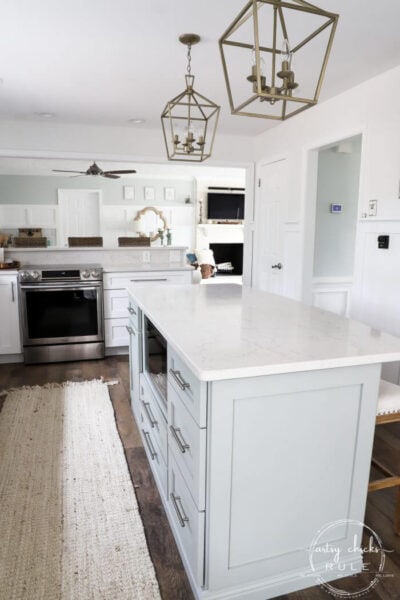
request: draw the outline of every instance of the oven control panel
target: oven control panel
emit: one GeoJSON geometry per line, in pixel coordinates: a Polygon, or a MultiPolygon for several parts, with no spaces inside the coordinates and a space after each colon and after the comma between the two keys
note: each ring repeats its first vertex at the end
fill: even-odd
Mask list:
{"type": "Polygon", "coordinates": [[[81,278],[84,279],[89,279],[96,280],[100,279],[102,275],[102,271],[99,269],[95,269],[89,270],[91,269],[86,269],[82,271],[81,272],[81,278]]]}
{"type": "Polygon", "coordinates": [[[39,281],[41,277],[41,275],[39,271],[20,271],[19,274],[19,278],[21,282],[35,281],[39,281]]]}
{"type": "Polygon", "coordinates": [[[77,266],[73,265],[64,266],[54,265],[49,266],[26,266],[19,271],[19,279],[20,283],[31,282],[73,281],[102,281],[102,269],[100,265],[82,265],[77,266]]]}

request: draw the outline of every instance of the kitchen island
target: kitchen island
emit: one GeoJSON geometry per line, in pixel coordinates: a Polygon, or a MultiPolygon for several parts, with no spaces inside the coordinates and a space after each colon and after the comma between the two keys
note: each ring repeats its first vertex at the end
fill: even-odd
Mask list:
{"type": "Polygon", "coordinates": [[[136,286],[130,289],[132,406],[165,508],[196,598],[205,599],[263,600],[359,572],[363,568],[361,551],[352,552],[353,536],[359,534],[365,510],[381,363],[400,360],[400,340],[357,322],[282,297],[234,285],[213,286],[136,286]],[[149,330],[166,341],[166,369],[161,366],[157,378],[166,376],[166,396],[163,400],[148,368],[149,330]],[[326,554],[309,550],[318,532],[330,524],[341,521],[333,530],[328,528],[318,541],[337,547],[341,560],[335,565],[326,554]]]}

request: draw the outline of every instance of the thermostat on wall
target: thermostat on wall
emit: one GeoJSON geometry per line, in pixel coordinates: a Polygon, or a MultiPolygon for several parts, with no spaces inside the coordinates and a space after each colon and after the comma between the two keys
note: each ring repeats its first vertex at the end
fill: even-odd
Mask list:
{"type": "Polygon", "coordinates": [[[343,210],[343,205],[341,204],[336,204],[332,203],[331,206],[331,213],[341,213],[343,210]]]}

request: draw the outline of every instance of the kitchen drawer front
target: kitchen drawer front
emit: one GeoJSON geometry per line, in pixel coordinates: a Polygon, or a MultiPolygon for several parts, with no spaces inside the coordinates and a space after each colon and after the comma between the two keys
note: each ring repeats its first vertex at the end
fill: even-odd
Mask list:
{"type": "Polygon", "coordinates": [[[173,528],[182,548],[195,580],[198,586],[204,585],[204,560],[205,528],[205,511],[198,511],[172,454],[169,458],[168,479],[168,505],[171,518],[173,522],[173,528]]]}
{"type": "Polygon", "coordinates": [[[125,289],[136,282],[141,284],[146,283],[190,283],[191,279],[191,272],[183,271],[137,271],[135,272],[124,272],[108,273],[104,274],[104,289],[125,289]]]}
{"type": "Polygon", "coordinates": [[[130,283],[130,279],[137,273],[131,272],[116,272],[114,273],[104,273],[103,278],[103,286],[105,290],[110,289],[126,289],[130,283]]]}
{"type": "Polygon", "coordinates": [[[175,459],[179,467],[195,503],[199,510],[205,510],[205,487],[206,465],[206,438],[207,430],[199,427],[183,404],[171,384],[168,389],[168,438],[170,450],[174,453],[175,459]]]}
{"type": "Polygon", "coordinates": [[[206,427],[207,405],[207,383],[199,380],[174,351],[169,346],[168,351],[168,380],[176,391],[185,406],[200,427],[206,427]]]}
{"type": "Polygon", "coordinates": [[[126,290],[104,290],[104,314],[105,318],[126,318],[128,315],[127,308],[129,305],[128,294],[126,290]]]}
{"type": "Polygon", "coordinates": [[[105,319],[104,323],[105,327],[105,347],[112,347],[129,346],[129,334],[127,328],[129,322],[129,318],[122,318],[118,319],[105,319]]]}
{"type": "Polygon", "coordinates": [[[163,457],[152,430],[147,423],[147,419],[141,410],[140,412],[140,430],[145,451],[150,465],[159,485],[157,486],[159,490],[164,496],[166,499],[168,490],[168,473],[166,464],[164,461],[163,457]]]}
{"type": "Polygon", "coordinates": [[[147,428],[150,430],[152,435],[157,442],[165,462],[167,462],[167,444],[168,446],[167,424],[152,393],[148,388],[143,377],[140,384],[140,398],[141,410],[145,418],[147,428]]]}

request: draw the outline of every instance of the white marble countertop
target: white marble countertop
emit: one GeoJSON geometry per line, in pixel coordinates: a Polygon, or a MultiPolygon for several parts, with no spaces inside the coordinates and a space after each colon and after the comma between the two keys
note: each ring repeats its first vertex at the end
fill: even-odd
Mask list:
{"type": "Polygon", "coordinates": [[[145,272],[168,271],[192,271],[195,269],[190,265],[181,265],[180,263],[172,264],[171,263],[161,264],[143,263],[139,264],[135,263],[130,265],[120,265],[116,264],[112,265],[102,265],[103,271],[104,273],[111,272],[115,273],[120,272],[120,273],[129,272],[145,272]]]}
{"type": "Polygon", "coordinates": [[[90,252],[94,251],[101,252],[119,252],[121,253],[129,251],[165,251],[165,252],[173,250],[187,250],[187,246],[168,246],[155,245],[151,246],[136,246],[116,247],[94,246],[74,246],[70,247],[66,246],[27,247],[5,247],[5,254],[10,253],[33,252],[33,253],[42,252],[58,252],[62,251],[69,252],[73,252],[77,251],[82,252],[90,252]]]}
{"type": "Polygon", "coordinates": [[[191,285],[155,286],[136,286],[128,289],[129,293],[200,380],[217,380],[369,364],[400,360],[400,339],[381,332],[363,324],[283,297],[236,285],[223,284],[208,286],[191,285]]]}

